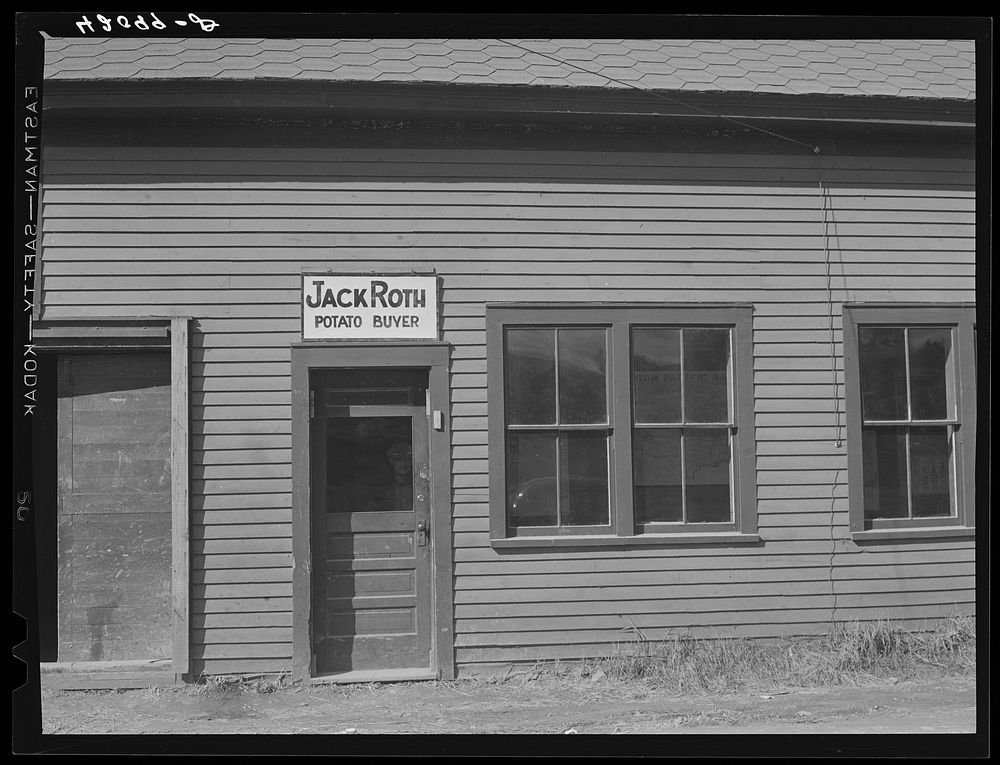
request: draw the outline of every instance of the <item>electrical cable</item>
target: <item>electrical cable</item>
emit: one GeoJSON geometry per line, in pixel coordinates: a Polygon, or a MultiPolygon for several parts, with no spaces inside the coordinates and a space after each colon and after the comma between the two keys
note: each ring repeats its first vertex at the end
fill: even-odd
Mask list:
{"type": "Polygon", "coordinates": [[[580,71],[657,98],[701,112],[709,116],[722,120],[807,148],[815,154],[820,154],[820,146],[806,143],[737,119],[725,116],[699,106],[691,104],[658,91],[641,88],[632,83],[626,82],[586,68],[574,63],[560,59],[508,40],[494,38],[499,42],[550,60],[558,64],[576,69],[580,71]]]}
{"type": "Polygon", "coordinates": [[[830,621],[831,627],[835,626],[836,622],[837,598],[837,592],[834,577],[834,559],[836,552],[836,539],[834,535],[835,519],[836,491],[839,480],[841,469],[837,468],[831,491],[830,532],[831,547],[828,566],[830,590],[832,598],[830,621]]]}
{"type": "MultiPolygon", "coordinates": [[[[822,210],[823,240],[829,327],[830,364],[835,434],[835,447],[840,449],[842,445],[841,426],[836,365],[832,281],[830,262],[829,229],[829,212],[832,207],[829,190],[822,179],[821,158],[817,164],[822,210]]],[[[836,493],[841,471],[838,466],[831,489],[830,523],[829,532],[831,547],[828,562],[828,576],[832,600],[830,620],[831,628],[836,625],[837,594],[834,576],[834,561],[836,553],[835,521],[836,515],[836,493]]]]}
{"type": "Polygon", "coordinates": [[[840,412],[838,401],[838,388],[835,353],[835,339],[831,268],[829,240],[829,221],[828,214],[831,204],[828,190],[822,179],[822,171],[817,167],[822,203],[824,258],[827,297],[831,379],[835,426],[835,447],[840,448],[842,444],[840,412]]]}

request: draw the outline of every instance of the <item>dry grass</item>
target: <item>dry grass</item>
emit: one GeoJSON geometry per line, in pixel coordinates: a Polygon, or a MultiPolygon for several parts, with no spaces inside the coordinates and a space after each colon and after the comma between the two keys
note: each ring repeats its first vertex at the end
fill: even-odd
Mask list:
{"type": "MultiPolygon", "coordinates": [[[[664,641],[650,641],[633,625],[630,639],[618,644],[610,656],[581,662],[537,662],[531,665],[509,666],[506,672],[474,681],[485,687],[520,686],[542,680],[579,687],[581,682],[607,678],[679,694],[716,694],[790,687],[860,685],[879,679],[906,679],[937,674],[972,675],[975,671],[976,634],[973,616],[957,616],[928,625],[924,630],[908,630],[889,620],[839,624],[825,636],[767,641],[739,638],[697,638],[679,633],[664,641]]],[[[231,695],[272,693],[290,687],[288,675],[271,676],[200,676],[198,692],[231,695]]],[[[336,694],[375,693],[383,688],[378,683],[336,686],[336,694]]]]}
{"type": "Polygon", "coordinates": [[[905,630],[891,621],[857,622],[837,626],[827,636],[771,642],[734,638],[701,639],[678,635],[667,641],[646,641],[638,630],[633,630],[633,639],[619,645],[611,656],[588,663],[591,673],[602,672],[610,678],[626,681],[640,681],[678,693],[714,693],[771,688],[859,684],[889,678],[903,679],[943,672],[965,675],[975,673],[975,623],[973,617],[952,617],[920,631],[905,630]]]}
{"type": "Polygon", "coordinates": [[[282,674],[277,676],[243,675],[203,675],[198,678],[198,693],[211,693],[233,695],[273,693],[290,686],[287,675],[282,674]]]}

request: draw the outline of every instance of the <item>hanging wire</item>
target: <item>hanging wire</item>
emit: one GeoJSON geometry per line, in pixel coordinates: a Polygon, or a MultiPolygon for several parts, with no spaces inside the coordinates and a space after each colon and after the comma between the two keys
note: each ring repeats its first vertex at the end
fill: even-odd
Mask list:
{"type": "Polygon", "coordinates": [[[835,353],[835,338],[831,262],[831,252],[829,244],[829,214],[832,203],[828,189],[822,178],[822,170],[817,168],[818,173],[822,207],[822,214],[824,257],[828,311],[828,319],[832,399],[835,424],[835,447],[840,448],[842,444],[840,412],[838,394],[838,386],[835,353]]]}
{"type": "Polygon", "coordinates": [[[638,87],[633,83],[626,82],[586,68],[572,62],[557,58],[509,40],[494,38],[499,42],[550,60],[558,64],[563,65],[637,91],[647,95],[695,110],[715,118],[738,125],[744,128],[777,138],[811,150],[815,154],[819,154],[821,150],[819,146],[806,143],[737,119],[729,117],[667,95],[662,92],[638,87]]]}
{"type": "MultiPolygon", "coordinates": [[[[832,199],[828,188],[823,179],[822,172],[822,158],[817,161],[817,171],[821,198],[824,257],[828,311],[828,318],[832,398],[835,427],[835,447],[839,449],[842,445],[840,413],[836,365],[831,263],[831,250],[829,240],[829,220],[832,207],[832,199]]],[[[834,574],[837,543],[835,532],[836,506],[836,495],[842,469],[837,467],[831,489],[831,502],[829,516],[829,533],[831,545],[828,562],[828,576],[832,600],[830,622],[832,627],[836,625],[837,594],[834,574]]]]}
{"type": "Polygon", "coordinates": [[[830,534],[831,548],[828,563],[828,575],[832,600],[830,620],[831,626],[835,626],[836,622],[837,598],[837,593],[834,575],[834,560],[836,552],[836,539],[834,530],[835,524],[836,491],[840,476],[841,470],[839,467],[836,472],[831,491],[830,528],[830,534]]]}

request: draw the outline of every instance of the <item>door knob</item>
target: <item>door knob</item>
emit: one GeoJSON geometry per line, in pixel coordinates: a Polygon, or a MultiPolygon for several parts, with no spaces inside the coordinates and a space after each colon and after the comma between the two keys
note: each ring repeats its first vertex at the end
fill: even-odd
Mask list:
{"type": "Polygon", "coordinates": [[[421,520],[416,524],[417,540],[418,546],[424,546],[427,544],[429,536],[429,527],[426,521],[421,520]]]}

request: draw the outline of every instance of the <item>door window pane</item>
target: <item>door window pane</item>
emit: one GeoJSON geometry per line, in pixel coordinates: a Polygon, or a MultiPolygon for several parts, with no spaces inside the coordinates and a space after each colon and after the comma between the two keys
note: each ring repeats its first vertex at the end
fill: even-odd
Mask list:
{"type": "Polygon", "coordinates": [[[559,329],[558,335],[559,424],[590,424],[607,422],[606,369],[606,330],[602,328],[587,328],[583,329],[559,329]]]}
{"type": "Polygon", "coordinates": [[[508,422],[512,424],[552,424],[556,422],[555,391],[555,332],[551,329],[509,329],[506,334],[507,356],[506,382],[508,422]]]}
{"type": "Polygon", "coordinates": [[[677,423],[681,421],[680,338],[680,329],[643,328],[634,330],[632,336],[633,384],[634,417],[636,422],[649,423],[677,423]]]}
{"type": "Polygon", "coordinates": [[[913,517],[934,517],[951,515],[952,507],[951,445],[949,441],[947,427],[913,427],[910,432],[911,487],[913,517]]]}
{"type": "Polygon", "coordinates": [[[685,489],[687,521],[692,523],[705,522],[727,522],[731,521],[730,498],[730,449],[728,428],[708,428],[704,429],[685,429],[684,436],[685,489]]]}
{"type": "Polygon", "coordinates": [[[947,328],[910,328],[908,332],[910,375],[911,415],[913,419],[949,419],[951,409],[950,404],[951,393],[948,376],[949,358],[951,354],[951,330],[947,328]]]}
{"type": "Polygon", "coordinates": [[[526,526],[553,526],[557,524],[556,433],[526,433],[508,432],[506,461],[508,510],[509,525],[513,527],[526,526]]]}
{"type": "Polygon", "coordinates": [[[861,327],[859,331],[859,344],[861,375],[861,385],[863,417],[867,420],[902,420],[907,418],[906,366],[904,332],[903,328],[861,327]]]}
{"type": "Polygon", "coordinates": [[[409,417],[328,417],[327,423],[327,512],[356,512],[412,510],[412,460],[411,421],[409,417]]]}
{"type": "Polygon", "coordinates": [[[908,518],[906,451],[906,430],[902,427],[872,427],[862,429],[864,502],[866,516],[872,518],[908,518]]]}
{"type": "Polygon", "coordinates": [[[724,329],[685,329],[683,336],[684,358],[684,394],[685,420],[689,422],[729,422],[727,370],[729,362],[729,331],[724,329]]]}
{"type": "Polygon", "coordinates": [[[606,525],[610,524],[607,435],[602,432],[570,432],[559,434],[560,465],[560,505],[561,525],[606,525]]]}
{"type": "Polygon", "coordinates": [[[637,523],[662,522],[679,522],[683,521],[681,477],[681,429],[654,429],[644,428],[634,430],[633,445],[633,459],[635,515],[637,523]]]}

